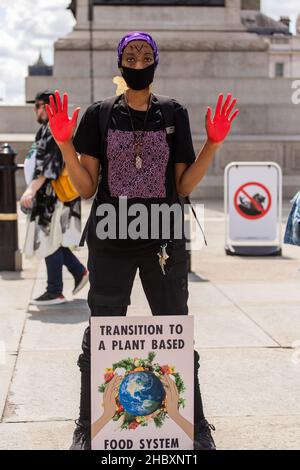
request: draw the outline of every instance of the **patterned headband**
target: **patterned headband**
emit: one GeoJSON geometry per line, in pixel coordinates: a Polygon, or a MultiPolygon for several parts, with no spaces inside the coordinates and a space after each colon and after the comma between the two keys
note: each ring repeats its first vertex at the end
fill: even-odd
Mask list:
{"type": "Polygon", "coordinates": [[[159,58],[158,49],[156,44],[152,37],[148,34],[144,32],[136,31],[135,32],[131,32],[122,37],[118,44],[117,53],[118,67],[121,67],[122,58],[122,54],[124,49],[128,43],[134,40],[143,40],[147,42],[152,47],[154,55],[154,61],[157,67],[157,65],[159,61],[159,58]]]}

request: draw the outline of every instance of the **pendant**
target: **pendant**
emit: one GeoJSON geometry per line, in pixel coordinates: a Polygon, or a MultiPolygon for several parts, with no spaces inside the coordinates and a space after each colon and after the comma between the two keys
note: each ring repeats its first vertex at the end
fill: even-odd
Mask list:
{"type": "Polygon", "coordinates": [[[139,169],[142,167],[142,160],[139,154],[136,155],[135,164],[136,168],[139,169]]]}
{"type": "Polygon", "coordinates": [[[135,167],[138,169],[140,169],[142,165],[141,152],[141,146],[139,142],[136,142],[135,145],[135,167]]]}

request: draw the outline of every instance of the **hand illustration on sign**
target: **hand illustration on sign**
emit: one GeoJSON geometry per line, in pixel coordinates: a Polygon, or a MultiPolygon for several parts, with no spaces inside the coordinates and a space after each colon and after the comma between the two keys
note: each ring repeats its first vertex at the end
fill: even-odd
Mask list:
{"type": "Polygon", "coordinates": [[[193,425],[180,414],[179,409],[179,394],[175,383],[167,373],[161,379],[166,392],[166,409],[169,416],[177,425],[181,427],[184,432],[193,440],[194,438],[194,429],[193,425]]]}
{"type": "Polygon", "coordinates": [[[122,376],[115,375],[108,383],[105,389],[103,396],[103,405],[104,411],[101,417],[95,421],[92,425],[91,434],[92,440],[99,432],[114,416],[116,412],[116,395],[121,382],[123,378],[122,376]]]}

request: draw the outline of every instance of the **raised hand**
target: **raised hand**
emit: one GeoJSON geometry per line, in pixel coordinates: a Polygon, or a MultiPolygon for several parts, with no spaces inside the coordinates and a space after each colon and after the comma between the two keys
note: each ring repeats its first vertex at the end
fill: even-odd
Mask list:
{"type": "Polygon", "coordinates": [[[225,140],[226,137],[230,131],[232,121],[235,119],[239,112],[237,108],[230,117],[230,115],[235,105],[237,100],[234,98],[231,103],[232,94],[228,94],[226,100],[222,106],[223,98],[223,94],[219,94],[214,117],[211,120],[211,108],[209,107],[207,108],[206,119],[206,128],[209,141],[213,143],[220,143],[225,140]]]}
{"type": "Polygon", "coordinates": [[[51,97],[50,95],[49,104],[50,105],[46,104],[46,109],[48,116],[50,129],[53,136],[58,145],[66,142],[71,140],[75,129],[77,124],[77,120],[80,108],[76,108],[71,119],[69,118],[68,113],[68,97],[67,93],[63,93],[63,102],[61,103],[60,95],[58,89],[55,92],[55,101],[52,95],[51,97]]]}

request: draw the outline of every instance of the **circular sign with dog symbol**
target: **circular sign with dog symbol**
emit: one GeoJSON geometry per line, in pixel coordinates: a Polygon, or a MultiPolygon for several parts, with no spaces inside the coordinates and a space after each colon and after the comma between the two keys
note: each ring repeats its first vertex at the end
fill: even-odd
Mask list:
{"type": "Polygon", "coordinates": [[[263,217],[267,214],[270,209],[271,205],[271,196],[270,192],[266,186],[258,182],[248,182],[239,187],[235,193],[234,198],[234,205],[238,213],[243,217],[251,220],[258,219],[263,217]]]}

